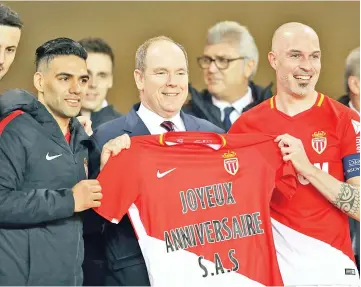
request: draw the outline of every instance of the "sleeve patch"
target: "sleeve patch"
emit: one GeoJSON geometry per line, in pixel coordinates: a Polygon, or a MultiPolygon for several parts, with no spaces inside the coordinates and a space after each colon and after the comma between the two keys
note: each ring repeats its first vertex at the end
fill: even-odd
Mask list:
{"type": "Polygon", "coordinates": [[[360,176],[360,154],[358,153],[356,154],[349,155],[343,158],[343,166],[345,179],[347,180],[353,177],[360,176]]]}

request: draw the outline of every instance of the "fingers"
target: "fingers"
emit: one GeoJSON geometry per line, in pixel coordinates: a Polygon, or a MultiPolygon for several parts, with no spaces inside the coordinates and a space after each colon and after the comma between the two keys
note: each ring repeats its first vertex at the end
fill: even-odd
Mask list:
{"type": "Polygon", "coordinates": [[[91,208],[98,207],[102,206],[101,205],[101,202],[99,201],[93,201],[91,208]]]}
{"type": "Polygon", "coordinates": [[[90,119],[86,119],[86,120],[83,125],[84,127],[91,128],[92,126],[92,121],[90,119]]]}
{"type": "Polygon", "coordinates": [[[93,131],[91,127],[86,127],[85,130],[86,133],[89,137],[93,135],[93,131]]]}
{"type": "Polygon", "coordinates": [[[115,143],[115,151],[117,151],[117,154],[119,149],[119,153],[122,149],[129,149],[130,147],[131,142],[130,138],[128,134],[123,134],[123,135],[118,137],[114,139],[115,143]]]}
{"type": "Polygon", "coordinates": [[[284,134],[277,136],[275,140],[273,141],[278,142],[287,137],[290,136],[290,135],[286,133],[287,134],[284,134]]]}
{"type": "Polygon", "coordinates": [[[294,137],[288,134],[282,134],[284,135],[280,135],[273,141],[278,142],[278,147],[281,148],[286,147],[290,147],[303,146],[302,141],[297,138],[294,137]]]}
{"type": "Polygon", "coordinates": [[[293,151],[294,150],[290,147],[282,147],[280,148],[282,155],[286,155],[292,153],[293,151]]]}
{"type": "Polygon", "coordinates": [[[102,193],[98,192],[94,192],[91,196],[92,196],[92,198],[94,201],[101,200],[103,197],[102,193]]]}
{"type": "Polygon", "coordinates": [[[102,189],[100,185],[92,185],[90,188],[91,192],[96,193],[97,192],[101,192],[102,189]]]}
{"type": "Polygon", "coordinates": [[[281,139],[278,144],[279,149],[280,148],[284,148],[283,147],[287,146],[281,139]]]}
{"type": "Polygon", "coordinates": [[[125,149],[129,149],[131,141],[129,135],[125,134],[109,141],[105,144],[103,148],[103,152],[108,152],[112,154],[112,156],[114,156],[120,153],[121,150],[125,149]]]}
{"type": "Polygon", "coordinates": [[[288,155],[284,155],[283,157],[283,161],[287,162],[287,161],[291,160],[291,156],[289,153],[288,155]]]}
{"type": "Polygon", "coordinates": [[[89,179],[85,180],[89,185],[100,185],[99,181],[95,179],[89,179]]]}

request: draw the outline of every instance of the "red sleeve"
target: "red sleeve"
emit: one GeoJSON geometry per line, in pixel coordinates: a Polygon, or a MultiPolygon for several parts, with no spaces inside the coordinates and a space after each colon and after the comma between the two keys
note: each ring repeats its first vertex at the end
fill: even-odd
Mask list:
{"type": "Polygon", "coordinates": [[[139,150],[133,143],[132,146],[129,150],[123,150],[116,157],[111,157],[99,175],[97,179],[101,185],[103,197],[101,201],[101,206],[93,209],[101,216],[114,223],[118,223],[138,196],[140,192],[139,189],[139,170],[138,165],[140,162],[137,158],[139,154],[139,150]]]}
{"type": "Polygon", "coordinates": [[[264,133],[265,131],[264,125],[262,121],[262,119],[257,119],[258,115],[259,114],[254,111],[250,110],[241,115],[232,125],[228,133],[229,134],[253,133],[264,133]]]}
{"type": "Polygon", "coordinates": [[[297,175],[295,169],[290,161],[284,162],[282,158],[281,152],[276,143],[272,140],[271,140],[264,143],[260,144],[258,148],[261,153],[265,159],[276,172],[275,181],[275,185],[276,189],[280,192],[289,200],[295,193],[297,188],[297,175]]]}
{"type": "Polygon", "coordinates": [[[349,113],[342,119],[338,128],[338,134],[340,139],[341,153],[341,160],[345,157],[353,154],[360,153],[360,119],[356,112],[349,110],[349,113]]]}
{"type": "Polygon", "coordinates": [[[231,126],[228,132],[228,134],[235,134],[244,133],[249,131],[250,130],[245,127],[247,127],[244,114],[243,116],[242,114],[231,126]]]}

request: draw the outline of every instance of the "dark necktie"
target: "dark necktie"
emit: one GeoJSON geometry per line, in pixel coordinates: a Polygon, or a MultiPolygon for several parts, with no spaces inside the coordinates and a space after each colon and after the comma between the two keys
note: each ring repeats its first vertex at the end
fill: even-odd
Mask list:
{"type": "Polygon", "coordinates": [[[174,127],[174,123],[170,121],[165,121],[161,123],[160,126],[164,128],[164,130],[165,128],[167,132],[171,131],[175,131],[174,127]]]}
{"type": "Polygon", "coordinates": [[[230,119],[230,114],[234,111],[234,107],[230,106],[232,107],[226,107],[224,110],[224,118],[223,123],[226,131],[228,131],[230,128],[232,124],[231,120],[230,119]]]}

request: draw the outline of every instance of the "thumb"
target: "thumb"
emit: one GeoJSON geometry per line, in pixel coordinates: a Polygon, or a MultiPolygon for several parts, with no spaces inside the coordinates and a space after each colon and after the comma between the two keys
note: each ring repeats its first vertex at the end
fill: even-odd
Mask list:
{"type": "Polygon", "coordinates": [[[104,147],[102,152],[101,155],[100,169],[101,171],[109,159],[112,153],[111,150],[108,149],[104,147]]]}

